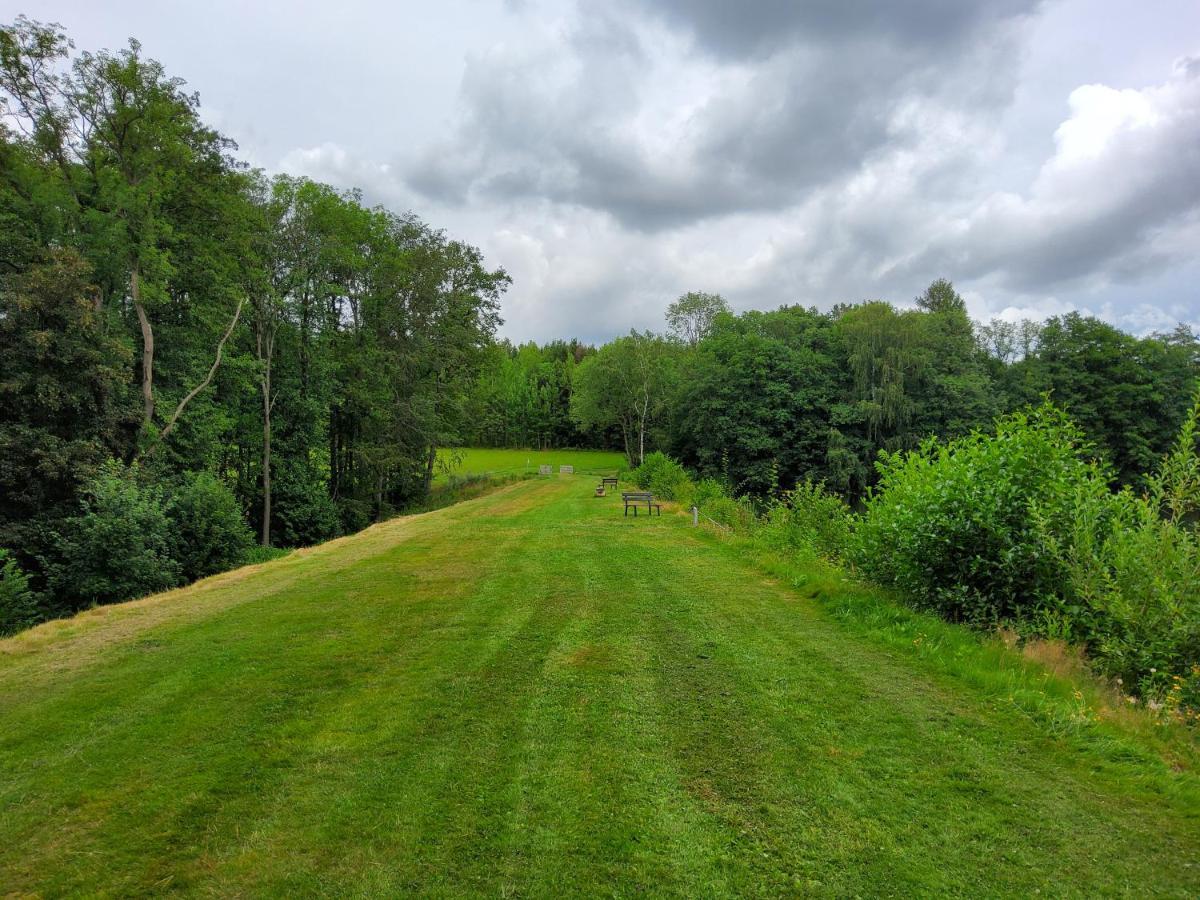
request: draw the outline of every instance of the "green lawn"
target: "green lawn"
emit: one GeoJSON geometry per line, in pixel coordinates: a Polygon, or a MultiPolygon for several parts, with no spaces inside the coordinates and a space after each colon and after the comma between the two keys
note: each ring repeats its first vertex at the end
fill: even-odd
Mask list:
{"type": "Polygon", "coordinates": [[[0,643],[0,893],[123,895],[164,892],[226,896],[567,895],[827,895],[1196,896],[1200,889],[1200,796],[1194,774],[1171,770],[1120,739],[1101,752],[985,696],[928,661],[855,632],[821,604],[757,569],[743,549],[691,525],[686,515],[623,519],[619,497],[592,498],[592,477],[558,477],[514,483],[477,500],[376,526],[366,532],[150,600],[94,611],[0,643]]]}
{"type": "MultiPolygon", "coordinates": [[[[627,466],[624,455],[618,452],[591,450],[547,450],[471,448],[448,451],[442,451],[440,455],[443,460],[450,461],[453,454],[457,454],[461,462],[453,467],[453,474],[461,476],[474,475],[509,475],[527,473],[537,473],[540,465],[551,465],[556,474],[560,465],[574,465],[577,474],[613,474],[627,466]]],[[[444,483],[447,479],[447,474],[439,468],[435,481],[444,483]]]]}

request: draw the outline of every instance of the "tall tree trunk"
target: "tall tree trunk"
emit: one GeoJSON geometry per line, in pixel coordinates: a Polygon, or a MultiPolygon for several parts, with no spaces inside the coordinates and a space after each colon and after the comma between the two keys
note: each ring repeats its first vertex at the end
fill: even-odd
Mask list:
{"type": "Polygon", "coordinates": [[[436,442],[431,441],[427,458],[424,480],[424,491],[427,496],[431,490],[437,454],[437,449],[436,442]]]}
{"type": "Polygon", "coordinates": [[[262,480],[263,490],[263,516],[261,534],[261,543],[263,547],[270,547],[270,536],[272,509],[271,451],[272,428],[271,417],[271,378],[270,359],[268,355],[262,382],[263,410],[262,480]]]}
{"type": "MultiPolygon", "coordinates": [[[[431,490],[437,452],[437,441],[436,437],[431,437],[424,480],[424,494],[428,495],[431,490]]],[[[439,407],[440,393],[440,378],[435,375],[433,403],[433,428],[437,429],[437,412],[439,407]]]]}
{"type": "Polygon", "coordinates": [[[152,423],[155,407],[153,392],[153,374],[154,340],[152,326],[141,300],[139,265],[135,261],[130,276],[130,285],[131,297],[137,316],[141,332],[143,345],[141,386],[144,408],[143,422],[146,426],[152,423]]]}

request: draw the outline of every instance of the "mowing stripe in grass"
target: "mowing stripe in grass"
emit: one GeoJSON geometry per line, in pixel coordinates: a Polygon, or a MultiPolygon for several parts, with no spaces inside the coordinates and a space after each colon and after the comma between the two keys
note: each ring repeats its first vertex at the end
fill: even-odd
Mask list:
{"type": "Polygon", "coordinates": [[[592,498],[590,479],[565,477],[516,484],[459,506],[398,522],[170,597],[45,630],[0,650],[0,881],[11,890],[117,896],[164,890],[224,895],[567,894],[750,895],[798,892],[837,895],[1195,894],[1200,811],[1188,805],[1194,775],[1172,776],[1189,790],[1162,791],[1163,775],[1136,755],[1118,761],[1053,735],[1014,709],[983,701],[976,690],[846,628],[814,601],[764,575],[733,545],[707,537],[680,515],[625,520],[618,498],[592,498]]]}

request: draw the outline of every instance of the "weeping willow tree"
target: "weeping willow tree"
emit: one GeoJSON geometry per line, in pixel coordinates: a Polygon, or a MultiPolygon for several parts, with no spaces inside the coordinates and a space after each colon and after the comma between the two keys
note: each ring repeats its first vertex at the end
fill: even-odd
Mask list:
{"type": "Polygon", "coordinates": [[[890,450],[914,445],[917,439],[912,430],[922,378],[929,364],[930,356],[922,320],[925,314],[915,311],[900,312],[885,302],[870,302],[849,310],[842,317],[838,325],[846,347],[856,403],[863,414],[869,440],[890,450]]]}

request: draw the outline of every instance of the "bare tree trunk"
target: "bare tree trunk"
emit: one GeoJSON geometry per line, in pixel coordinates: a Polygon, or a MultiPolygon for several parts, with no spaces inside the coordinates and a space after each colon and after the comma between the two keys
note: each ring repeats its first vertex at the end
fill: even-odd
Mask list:
{"type": "Polygon", "coordinates": [[[190,392],[179,403],[161,432],[160,439],[165,439],[174,429],[180,416],[188,404],[210,383],[221,363],[224,346],[238,323],[245,301],[244,297],[238,304],[234,316],[219,342],[216,349],[214,361],[205,378],[190,392]]]}
{"type": "Polygon", "coordinates": [[[152,423],[155,407],[153,392],[153,374],[154,336],[150,321],[141,300],[139,267],[136,262],[131,271],[130,282],[131,298],[138,318],[143,344],[141,388],[144,406],[143,423],[148,426],[152,423]]]}

